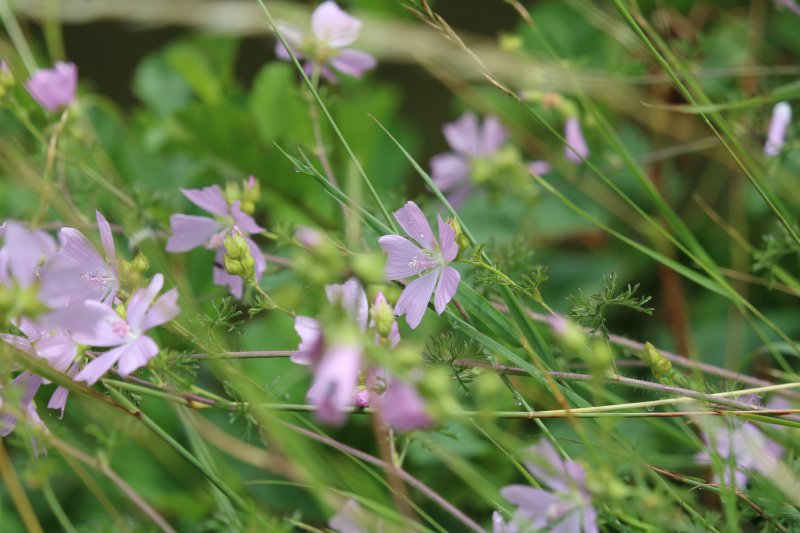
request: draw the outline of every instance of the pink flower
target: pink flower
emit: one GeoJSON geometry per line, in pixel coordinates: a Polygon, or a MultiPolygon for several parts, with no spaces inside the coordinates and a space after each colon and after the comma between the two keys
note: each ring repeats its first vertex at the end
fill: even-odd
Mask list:
{"type": "MultiPolygon", "coordinates": [[[[329,66],[344,74],[359,78],[367,71],[373,69],[377,63],[374,57],[364,52],[346,47],[356,41],[362,25],[361,21],[347,14],[332,0],[327,0],[319,5],[311,15],[311,35],[307,36],[297,27],[279,22],[279,30],[298,60],[305,60],[304,69],[310,77],[316,65],[319,69],[320,74],[331,82],[336,84],[337,80],[329,66]]],[[[280,40],[276,45],[275,53],[277,57],[283,60],[291,60],[289,53],[280,40]]]]}
{"type": "MultiPolygon", "coordinates": [[[[77,353],[77,345],[65,331],[57,329],[53,329],[25,318],[18,320],[16,324],[24,336],[5,334],[0,334],[0,340],[30,355],[45,359],[52,368],[73,377],[79,368],[75,360],[77,353]]],[[[52,396],[47,406],[52,409],[60,409],[62,417],[68,394],[68,389],[58,386],[52,396]]],[[[43,379],[44,384],[49,382],[43,379]]]]}
{"type": "Polygon", "coordinates": [[[55,257],[45,267],[42,272],[42,286],[41,293],[43,300],[57,307],[81,303],[86,300],[92,300],[113,303],[119,288],[118,269],[113,238],[110,227],[104,216],[98,210],[96,218],[105,257],[101,255],[90,241],[79,230],[72,228],[62,228],[60,233],[61,247],[55,257]]]}
{"type": "Polygon", "coordinates": [[[433,423],[433,419],[429,415],[424,400],[415,387],[411,384],[397,378],[387,373],[384,377],[384,390],[382,394],[373,394],[370,399],[372,406],[380,409],[387,424],[397,431],[404,432],[430,427],[433,423]]]}
{"type": "Polygon", "coordinates": [[[237,298],[242,298],[244,283],[241,277],[231,275],[225,270],[223,260],[225,253],[223,241],[227,233],[235,227],[240,231],[248,245],[255,262],[256,282],[260,279],[266,269],[266,259],[257,245],[248,235],[264,232],[251,216],[243,212],[240,207],[240,201],[228,202],[219,186],[214,185],[200,189],[180,189],[191,202],[215,216],[214,218],[182,214],[175,214],[170,217],[171,233],[166,246],[168,252],[177,253],[184,252],[200,246],[216,251],[213,270],[213,280],[215,284],[229,287],[231,294],[237,298]]]}
{"type": "MultiPolygon", "coordinates": [[[[474,189],[472,182],[483,179],[475,169],[485,162],[492,166],[492,159],[505,144],[508,136],[506,130],[495,115],[487,115],[481,125],[475,113],[466,112],[456,121],[444,125],[443,133],[453,152],[444,152],[433,157],[430,162],[432,179],[440,190],[447,195],[451,204],[458,207],[474,189]]],[[[540,176],[551,171],[547,161],[535,161],[528,165],[529,169],[540,176]]]]}
{"type": "Polygon", "coordinates": [[[25,85],[31,95],[41,106],[50,111],[54,112],[69,105],[74,100],[77,86],[77,67],[73,63],[57,62],[53,69],[38,69],[25,85]]]}
{"type": "Polygon", "coordinates": [[[157,274],[152,280],[148,287],[135,292],[127,304],[126,319],[119,316],[111,307],[95,301],[85,301],[83,313],[75,318],[75,324],[72,328],[74,341],[90,346],[113,348],[99,356],[85,366],[75,377],[75,381],[83,381],[90,385],[94,384],[118,361],[118,373],[124,376],[146,365],[148,361],[158,353],[158,347],[153,339],[144,333],[148,330],[168,322],[180,313],[177,304],[178,291],[173,288],[154,301],[163,286],[163,275],[157,274]]]}
{"type": "Polygon", "coordinates": [[[434,306],[437,314],[441,315],[447,305],[455,295],[460,279],[459,271],[447,264],[454,260],[458,253],[455,230],[439,216],[438,220],[439,240],[435,238],[431,228],[423,213],[415,203],[408,201],[405,206],[394,213],[395,218],[404,230],[419,246],[399,235],[387,235],[379,239],[380,246],[387,253],[388,259],[386,274],[387,280],[399,280],[414,276],[420,276],[408,284],[398,300],[395,310],[397,316],[406,315],[406,321],[411,328],[415,328],[419,325],[429,301],[435,291],[434,306]]]}
{"type": "Polygon", "coordinates": [[[498,515],[493,516],[494,531],[498,533],[546,529],[555,533],[594,533],[598,531],[596,512],[592,505],[591,496],[586,487],[585,471],[578,463],[564,460],[549,442],[542,440],[536,445],[528,449],[529,454],[536,461],[525,461],[526,467],[539,481],[547,485],[551,490],[538,489],[525,485],[511,485],[504,487],[501,491],[502,496],[518,508],[511,522],[506,525],[498,515]]]}
{"type": "Polygon", "coordinates": [[[564,155],[567,160],[575,164],[581,164],[583,160],[589,156],[590,152],[582,131],[579,119],[573,116],[566,119],[564,134],[566,144],[564,148],[564,155]]]}
{"type": "Polygon", "coordinates": [[[764,153],[768,156],[774,157],[779,154],[784,144],[788,127],[791,121],[792,113],[790,105],[786,102],[778,102],[773,109],[768,131],[767,139],[764,148],[764,153]]]}
{"type": "MultiPolygon", "coordinates": [[[[24,390],[19,406],[25,414],[31,424],[43,424],[39,416],[33,399],[43,382],[41,377],[28,371],[24,371],[17,376],[11,383],[11,387],[24,390]]],[[[12,433],[16,427],[17,423],[17,418],[10,413],[4,412],[0,415],[0,437],[5,437],[12,433]]],[[[0,397],[0,408],[2,408],[4,403],[2,397],[0,397]]],[[[0,385],[0,393],[4,392],[0,385]]]]}
{"type": "Polygon", "coordinates": [[[20,223],[13,221],[7,221],[0,228],[0,237],[4,239],[4,244],[0,250],[0,283],[7,285],[14,283],[22,287],[28,287],[36,281],[42,265],[54,256],[56,252],[56,246],[53,237],[46,232],[35,230],[28,230],[20,223]]]}

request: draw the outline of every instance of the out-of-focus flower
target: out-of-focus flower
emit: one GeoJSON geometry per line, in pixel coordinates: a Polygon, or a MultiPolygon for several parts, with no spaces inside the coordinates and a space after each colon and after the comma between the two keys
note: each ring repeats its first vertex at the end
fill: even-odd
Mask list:
{"type": "Polygon", "coordinates": [[[22,287],[28,287],[34,283],[40,271],[40,267],[55,255],[56,251],[55,241],[51,235],[43,231],[26,229],[22,224],[14,221],[7,221],[0,228],[0,237],[5,242],[0,250],[0,283],[7,285],[14,283],[22,287]]]}
{"type": "MultiPolygon", "coordinates": [[[[443,125],[443,133],[453,152],[444,152],[433,157],[430,162],[432,179],[440,190],[448,195],[448,200],[455,206],[459,206],[473,190],[475,186],[484,184],[496,174],[502,174],[506,180],[513,171],[515,166],[522,167],[518,152],[513,150],[507,153],[501,150],[509,136],[497,117],[493,115],[486,116],[481,125],[475,113],[466,112],[456,121],[443,125]]],[[[550,172],[550,165],[544,161],[537,161],[529,164],[528,169],[539,176],[550,172]]]]}
{"type": "Polygon", "coordinates": [[[714,473],[714,480],[742,490],[746,487],[749,473],[755,471],[768,476],[770,471],[785,452],[784,448],[770,439],[754,424],[737,420],[722,422],[711,420],[702,420],[703,439],[708,446],[708,450],[698,453],[695,457],[699,464],[712,464],[712,454],[719,456],[723,464],[723,471],[714,473]]]}
{"type": "MultiPolygon", "coordinates": [[[[399,431],[407,431],[430,425],[433,421],[427,414],[424,401],[413,386],[375,368],[365,370],[361,340],[347,335],[334,339],[327,339],[319,321],[310,317],[298,316],[295,320],[295,329],[301,339],[298,349],[291,357],[293,361],[299,364],[312,366],[314,373],[311,386],[307,394],[307,400],[317,408],[316,415],[323,422],[334,425],[341,425],[347,419],[347,408],[354,406],[365,407],[370,405],[381,408],[387,423],[399,431]],[[361,375],[363,384],[358,386],[361,375]]],[[[326,286],[327,297],[332,304],[340,306],[354,323],[359,332],[373,331],[376,344],[394,348],[400,340],[397,324],[393,319],[387,324],[377,324],[387,321],[384,316],[387,309],[391,318],[393,312],[382,294],[378,293],[372,312],[373,319],[368,323],[368,303],[363,287],[354,277],[343,284],[326,286]]]]}
{"type": "Polygon", "coordinates": [[[406,286],[396,305],[395,314],[399,316],[406,315],[406,321],[411,328],[415,328],[419,325],[431,297],[435,291],[434,304],[435,310],[440,315],[456,293],[460,278],[459,272],[447,264],[454,260],[458,253],[455,230],[439,216],[438,220],[439,240],[435,237],[429,224],[419,207],[409,200],[405,206],[394,213],[396,219],[405,232],[420,245],[420,247],[400,235],[389,235],[379,238],[379,244],[388,256],[386,275],[387,280],[399,280],[414,276],[420,276],[406,286]]]}
{"type": "MultiPolygon", "coordinates": [[[[377,64],[376,59],[368,53],[347,47],[356,41],[362,25],[360,20],[347,14],[333,0],[327,0],[319,5],[311,15],[311,34],[306,36],[300,28],[282,22],[278,22],[278,29],[297,59],[304,62],[304,70],[311,77],[315,68],[319,68],[319,74],[334,84],[338,81],[331,68],[347,75],[359,78],[367,71],[373,69],[377,64]]],[[[291,60],[291,56],[282,42],[278,41],[275,50],[277,57],[283,60],[291,60]]]]}
{"type": "MultiPolygon", "coordinates": [[[[11,388],[19,389],[23,391],[19,404],[20,407],[31,424],[43,424],[40,418],[34,402],[34,398],[44,380],[39,376],[28,371],[24,371],[17,376],[11,383],[11,388]]],[[[17,417],[10,413],[4,411],[0,416],[0,437],[5,437],[11,434],[17,426],[17,417]]],[[[6,395],[7,391],[0,387],[0,410],[5,405],[2,396],[6,395]]]]}
{"type": "Polygon", "coordinates": [[[576,462],[564,460],[549,442],[543,440],[528,449],[528,455],[533,459],[525,462],[527,469],[541,482],[549,487],[550,491],[535,488],[525,485],[511,485],[504,487],[501,491],[502,496],[517,507],[515,514],[510,522],[504,522],[499,514],[493,515],[493,527],[495,533],[547,530],[556,533],[593,533],[598,531],[596,512],[592,505],[591,496],[586,487],[586,475],[584,469],[576,462]]]}
{"type": "MultiPolygon", "coordinates": [[[[76,361],[77,346],[70,336],[65,331],[52,328],[25,318],[21,318],[16,323],[17,327],[24,334],[21,336],[4,333],[0,334],[0,340],[30,355],[45,359],[51,367],[60,372],[73,376],[78,372],[79,367],[76,361]]],[[[60,409],[62,417],[68,394],[68,389],[58,386],[54,392],[48,404],[50,409],[60,409]]]]}
{"type": "Polygon", "coordinates": [[[788,102],[783,101],[777,103],[773,108],[766,141],[764,147],[764,153],[768,156],[774,157],[779,154],[785,142],[788,127],[791,121],[792,115],[792,110],[788,102]]]}
{"type": "Polygon", "coordinates": [[[257,225],[254,219],[242,210],[240,200],[229,203],[219,186],[215,185],[199,189],[181,189],[182,193],[194,204],[212,214],[215,218],[182,214],[175,214],[170,217],[171,233],[166,246],[168,252],[177,253],[184,252],[200,246],[216,251],[213,270],[213,280],[215,284],[229,287],[231,294],[237,298],[242,298],[244,284],[242,276],[229,274],[224,266],[225,254],[224,239],[234,227],[238,229],[250,249],[250,253],[254,259],[255,281],[259,281],[266,268],[266,260],[262,252],[249,235],[260,233],[265,230],[257,225]]]}
{"type": "Polygon", "coordinates": [[[41,293],[43,300],[54,306],[64,306],[91,300],[113,303],[119,288],[118,267],[113,238],[110,226],[103,215],[98,210],[96,218],[105,257],[102,256],[82,232],[73,228],[62,228],[60,232],[61,247],[56,255],[42,270],[42,286],[41,293]]]}
{"type": "Polygon", "coordinates": [[[581,125],[577,116],[569,116],[565,123],[564,135],[565,139],[564,155],[567,160],[575,164],[580,164],[589,156],[590,152],[582,131],[581,125]]]}
{"type": "Polygon", "coordinates": [[[36,71],[26,84],[26,88],[31,95],[41,106],[53,113],[71,104],[75,97],[77,85],[77,67],[74,63],[57,62],[52,69],[40,69],[36,71]]]}
{"type": "Polygon", "coordinates": [[[87,346],[106,347],[113,348],[101,354],[85,366],[74,379],[92,385],[109,371],[114,364],[118,362],[118,373],[124,376],[146,365],[148,361],[158,353],[158,347],[154,340],[144,333],[148,330],[168,322],[180,313],[177,304],[178,291],[173,288],[154,301],[163,286],[163,275],[157,274],[148,286],[135,292],[128,302],[124,318],[109,306],[95,301],[84,302],[81,315],[74,318],[73,333],[74,340],[87,346]]]}
{"type": "Polygon", "coordinates": [[[774,0],[775,4],[781,6],[790,11],[796,15],[800,16],[800,5],[797,4],[796,0],[774,0]]]}
{"type": "Polygon", "coordinates": [[[338,533],[382,533],[384,529],[382,520],[368,515],[356,501],[352,499],[348,499],[342,506],[338,512],[329,520],[328,524],[330,528],[338,533]]]}

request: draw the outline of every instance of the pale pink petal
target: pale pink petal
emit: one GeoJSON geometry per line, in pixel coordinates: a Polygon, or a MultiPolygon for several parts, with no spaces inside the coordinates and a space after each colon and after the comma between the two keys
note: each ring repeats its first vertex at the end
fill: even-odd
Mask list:
{"type": "Polygon", "coordinates": [[[181,192],[194,204],[210,213],[223,217],[229,216],[229,206],[227,201],[224,196],[222,189],[217,184],[199,189],[181,189],[181,192]]]}
{"type": "Polygon", "coordinates": [[[343,284],[338,284],[326,285],[326,295],[331,304],[340,304],[357,322],[362,331],[366,329],[369,313],[367,297],[365,292],[359,281],[355,278],[350,278],[343,284]]]}
{"type": "Polygon", "coordinates": [[[29,339],[21,336],[4,333],[0,333],[0,341],[1,341],[18,350],[31,355],[35,355],[35,351],[29,339]]]}
{"type": "Polygon", "coordinates": [[[427,256],[424,251],[404,237],[396,235],[387,235],[379,238],[379,245],[387,255],[387,260],[385,276],[387,280],[399,280],[419,274],[420,270],[418,263],[420,257],[427,256]]]}
{"type": "Polygon", "coordinates": [[[255,280],[258,282],[266,270],[267,266],[266,258],[261,250],[255,242],[249,237],[245,236],[244,238],[248,245],[250,252],[254,259],[255,263],[255,280]]]}
{"type": "Polygon", "coordinates": [[[469,183],[470,166],[466,159],[454,153],[448,152],[436,155],[430,160],[431,172],[431,177],[438,188],[443,192],[448,192],[455,188],[469,183]]]}
{"type": "Polygon", "coordinates": [[[545,527],[551,517],[548,511],[562,504],[561,499],[556,495],[547,491],[523,485],[511,485],[504,487],[501,491],[501,496],[519,508],[519,512],[531,522],[530,526],[537,529],[545,527]]]}
{"type": "MultiPolygon", "coordinates": [[[[302,31],[295,26],[281,22],[278,22],[277,27],[278,31],[290,47],[292,52],[298,59],[302,59],[303,55],[298,49],[304,39],[302,31]]],[[[276,57],[282,60],[291,61],[291,57],[286,48],[280,40],[276,41],[275,51],[276,57]]]]}
{"type": "Polygon", "coordinates": [[[530,162],[527,167],[530,173],[535,175],[542,176],[547,174],[552,171],[552,165],[548,161],[542,160],[539,160],[530,162]]]}
{"type": "Polygon", "coordinates": [[[467,185],[456,189],[449,193],[448,193],[447,197],[449,202],[453,208],[459,208],[466,199],[472,194],[475,189],[471,185],[467,185]]]}
{"type": "Polygon", "coordinates": [[[77,87],[77,67],[72,63],[57,62],[53,69],[38,69],[26,84],[26,88],[31,95],[41,106],[50,111],[54,112],[68,105],[74,100],[77,87]]]}
{"type": "Polygon", "coordinates": [[[565,460],[550,442],[542,439],[535,445],[528,448],[527,452],[532,459],[524,463],[526,467],[539,481],[543,482],[556,492],[565,493],[569,492],[571,487],[585,485],[585,472],[579,464],[572,461],[565,460]]]}
{"type": "Polygon", "coordinates": [[[351,345],[332,345],[327,349],[315,371],[312,385],[307,394],[307,400],[317,408],[315,415],[322,422],[332,425],[341,425],[347,418],[346,408],[353,406],[355,389],[358,382],[358,375],[361,364],[361,347],[351,345]]]}
{"type": "Polygon", "coordinates": [[[36,277],[36,271],[45,251],[39,246],[40,242],[35,236],[36,232],[30,232],[21,225],[14,222],[7,222],[5,236],[5,244],[8,255],[7,259],[10,272],[12,276],[21,286],[26,287],[32,284],[36,277]]]}
{"type": "Polygon", "coordinates": [[[363,51],[352,49],[343,49],[334,57],[329,61],[332,67],[343,73],[360,79],[364,73],[374,68],[377,64],[377,60],[371,55],[363,51]]]}
{"type": "Polygon", "coordinates": [[[383,395],[379,396],[382,408],[382,413],[387,423],[397,431],[404,432],[425,428],[431,426],[433,421],[427,413],[424,401],[417,391],[412,385],[396,379],[392,379],[383,395]]]}
{"type": "Polygon", "coordinates": [[[294,324],[294,328],[301,340],[297,349],[291,356],[291,360],[297,364],[306,365],[316,365],[319,361],[323,353],[324,339],[322,329],[320,324],[317,320],[310,317],[302,316],[296,316],[294,324]]]}
{"type": "Polygon", "coordinates": [[[438,216],[438,220],[439,240],[443,259],[447,262],[450,262],[454,260],[458,253],[458,246],[456,242],[456,233],[452,226],[448,223],[440,216],[438,216]]]}
{"type": "Polygon", "coordinates": [[[98,211],[96,211],[96,218],[99,232],[104,250],[106,254],[106,260],[112,263],[115,259],[115,247],[112,232],[109,224],[103,215],[98,211]]]}
{"type": "Polygon", "coordinates": [[[159,350],[157,344],[149,336],[144,335],[128,345],[126,350],[120,355],[118,365],[118,371],[121,376],[126,376],[136,370],[145,366],[149,360],[156,356],[159,350]]]}
{"type": "Polygon", "coordinates": [[[135,330],[140,331],[142,322],[151,304],[163,286],[164,280],[163,275],[159,273],[155,275],[147,287],[137,290],[132,296],[126,307],[126,320],[129,326],[135,330]]]}
{"type": "Polygon", "coordinates": [[[318,6],[312,14],[311,19],[312,32],[317,40],[325,43],[334,48],[341,48],[350,45],[357,39],[362,23],[359,19],[349,15],[338,7],[334,1],[328,0],[318,6]]]}
{"type": "Polygon", "coordinates": [[[578,117],[569,117],[565,124],[565,131],[564,135],[566,143],[564,150],[564,155],[567,160],[573,163],[578,164],[582,163],[584,159],[588,157],[590,152],[587,144],[583,135],[580,123],[578,117]]]}
{"type": "Polygon", "coordinates": [[[406,315],[406,320],[408,324],[412,329],[418,326],[423,316],[434,290],[439,274],[439,269],[430,272],[413,281],[406,286],[397,303],[395,310],[395,315],[399,316],[406,315]]]}
{"type": "MultiPolygon", "coordinates": [[[[348,499],[337,513],[328,521],[328,526],[337,533],[368,533],[373,530],[369,526],[375,520],[366,515],[362,509],[354,499],[348,499]]],[[[381,531],[382,529],[375,528],[374,531],[381,531]]]]}
{"type": "Polygon", "coordinates": [[[449,302],[450,302],[456,293],[460,279],[460,274],[455,268],[448,266],[444,266],[435,292],[434,305],[437,314],[441,315],[449,302]]]}
{"type": "Polygon", "coordinates": [[[448,123],[443,126],[443,132],[446,139],[453,150],[464,155],[473,156],[481,154],[480,146],[481,148],[478,119],[473,113],[467,112],[461,118],[454,122],[448,123]]]}
{"type": "Polygon", "coordinates": [[[245,234],[257,234],[265,231],[263,227],[258,226],[253,218],[249,215],[240,210],[240,201],[237,200],[231,207],[231,212],[236,225],[245,234]]]}
{"type": "Polygon", "coordinates": [[[123,345],[112,349],[102,354],[91,361],[75,376],[74,381],[83,382],[91,386],[106,374],[128,348],[128,345],[123,345]]]}
{"type": "Polygon", "coordinates": [[[436,246],[436,241],[430,226],[424,215],[418,206],[413,202],[409,201],[400,209],[394,212],[394,216],[397,221],[410,237],[416,241],[425,249],[431,251],[435,250],[436,246]]]}
{"type": "Polygon", "coordinates": [[[774,106],[769,126],[767,138],[764,148],[764,153],[768,156],[777,156],[784,145],[787,129],[791,121],[792,114],[792,110],[788,102],[783,101],[778,103],[774,106]]]}
{"type": "Polygon", "coordinates": [[[49,365],[60,372],[66,372],[73,363],[77,354],[77,347],[74,341],[70,338],[66,336],[51,336],[42,339],[36,343],[35,348],[36,354],[40,357],[47,360],[49,365]]]}
{"type": "Polygon", "coordinates": [[[49,399],[47,406],[49,409],[60,410],[60,418],[63,418],[64,411],[66,404],[68,398],[69,390],[59,385],[49,399]]]}
{"type": "Polygon", "coordinates": [[[175,214],[170,217],[171,233],[166,246],[166,251],[173,253],[184,252],[200,246],[205,246],[222,227],[221,223],[213,219],[206,217],[181,214],[175,214]]]}
{"type": "Polygon", "coordinates": [[[76,342],[89,346],[96,346],[100,347],[117,346],[126,342],[129,330],[129,326],[112,308],[99,302],[93,301],[88,301],[66,308],[63,312],[60,308],[52,313],[59,318],[53,320],[69,331],[76,342]]]}
{"type": "Polygon", "coordinates": [[[177,304],[178,292],[175,287],[161,296],[150,308],[147,312],[141,325],[141,331],[145,331],[166,323],[170,321],[180,314],[180,310],[177,304]]]}
{"type": "Polygon", "coordinates": [[[480,149],[482,155],[490,155],[496,152],[507,140],[507,133],[497,116],[490,115],[485,117],[480,134],[480,149]]]}

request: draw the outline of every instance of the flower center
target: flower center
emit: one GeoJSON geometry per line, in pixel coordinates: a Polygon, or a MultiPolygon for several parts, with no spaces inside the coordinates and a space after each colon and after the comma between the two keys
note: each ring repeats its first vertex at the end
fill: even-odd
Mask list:
{"type": "Polygon", "coordinates": [[[121,320],[112,324],[112,330],[121,338],[127,338],[131,331],[131,329],[127,322],[121,320]]]}
{"type": "Polygon", "coordinates": [[[409,268],[415,271],[415,273],[419,274],[433,267],[434,265],[434,260],[429,254],[422,252],[421,254],[414,256],[408,264],[409,268]]]}
{"type": "Polygon", "coordinates": [[[111,282],[113,278],[104,273],[96,271],[86,271],[81,277],[85,280],[96,285],[100,288],[105,288],[107,284],[111,282]]]}

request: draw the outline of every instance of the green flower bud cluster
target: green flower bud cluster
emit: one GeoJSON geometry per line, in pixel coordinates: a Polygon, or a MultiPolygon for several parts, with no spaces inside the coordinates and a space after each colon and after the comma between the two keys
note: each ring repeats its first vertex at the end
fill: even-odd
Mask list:
{"type": "Polygon", "coordinates": [[[235,276],[241,276],[248,283],[253,283],[255,280],[255,261],[251,253],[247,242],[240,232],[235,231],[226,236],[223,242],[225,250],[224,263],[225,268],[228,273],[235,276]]]}
{"type": "Polygon", "coordinates": [[[149,269],[149,262],[146,256],[140,251],[132,261],[119,260],[119,280],[122,287],[125,287],[131,293],[144,284],[144,275],[149,269]]]}
{"type": "Polygon", "coordinates": [[[501,148],[489,156],[472,158],[470,162],[471,168],[470,179],[475,185],[487,189],[493,197],[499,198],[508,194],[527,197],[536,196],[539,191],[531,176],[520,150],[516,146],[508,145],[501,148]]]}
{"type": "Polygon", "coordinates": [[[252,214],[255,210],[256,206],[261,194],[260,184],[255,178],[251,176],[240,185],[234,182],[227,182],[224,189],[224,195],[227,202],[230,204],[240,201],[240,209],[247,214],[252,214]]]}

